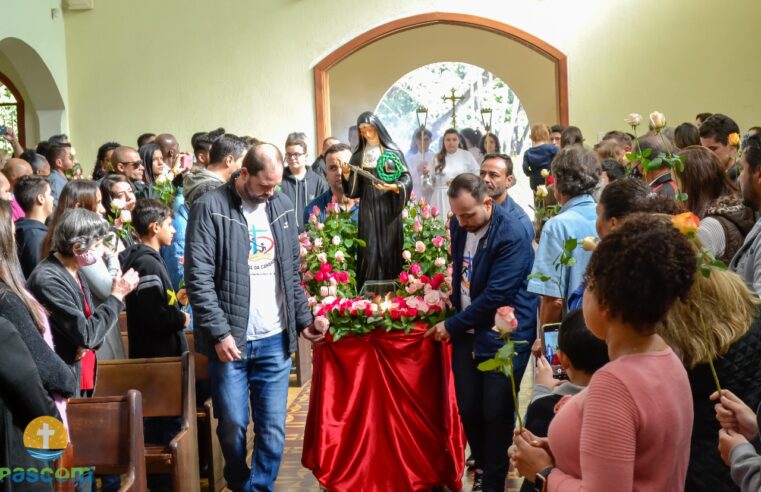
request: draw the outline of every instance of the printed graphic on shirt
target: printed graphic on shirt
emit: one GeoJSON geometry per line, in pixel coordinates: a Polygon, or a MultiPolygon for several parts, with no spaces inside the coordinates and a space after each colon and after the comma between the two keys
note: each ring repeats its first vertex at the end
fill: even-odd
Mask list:
{"type": "Polygon", "coordinates": [[[274,257],[275,255],[274,242],[271,236],[271,231],[267,229],[258,229],[253,224],[249,229],[249,235],[251,243],[251,249],[249,255],[249,275],[272,275],[271,269],[274,267],[274,257]]]}
{"type": "Polygon", "coordinates": [[[467,296],[469,296],[472,275],[473,269],[473,263],[472,258],[467,252],[463,258],[461,281],[461,293],[467,296]]]}

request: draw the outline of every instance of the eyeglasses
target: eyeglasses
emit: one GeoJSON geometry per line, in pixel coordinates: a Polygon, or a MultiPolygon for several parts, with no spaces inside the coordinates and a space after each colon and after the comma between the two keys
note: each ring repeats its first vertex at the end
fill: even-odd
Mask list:
{"type": "Polygon", "coordinates": [[[301,157],[306,155],[306,153],[287,153],[286,152],[285,157],[287,160],[293,159],[297,159],[301,157]]]}
{"type": "Polygon", "coordinates": [[[137,160],[139,161],[129,162],[123,162],[119,163],[125,166],[131,166],[137,168],[142,167],[144,166],[144,162],[141,160],[137,160]]]}

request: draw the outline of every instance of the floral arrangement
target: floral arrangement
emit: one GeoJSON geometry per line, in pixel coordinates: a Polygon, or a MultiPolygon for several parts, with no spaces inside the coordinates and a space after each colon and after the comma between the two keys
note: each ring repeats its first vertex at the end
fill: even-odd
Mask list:
{"type": "Polygon", "coordinates": [[[117,235],[124,240],[128,239],[134,235],[135,230],[132,221],[131,211],[125,209],[126,203],[125,199],[116,198],[111,201],[111,210],[107,215],[108,221],[114,228],[117,235]]]}
{"type": "Polygon", "coordinates": [[[482,362],[478,365],[478,369],[485,372],[489,371],[498,370],[511,380],[512,394],[519,430],[523,427],[520,413],[518,410],[518,401],[512,360],[516,354],[515,344],[526,344],[529,342],[523,341],[514,341],[509,337],[517,328],[518,322],[514,314],[514,308],[507,306],[503,306],[499,308],[495,314],[493,331],[497,332],[504,341],[504,345],[497,351],[494,358],[482,362]]]}
{"type": "Polygon", "coordinates": [[[438,211],[423,200],[416,202],[412,199],[402,212],[404,228],[404,267],[398,278],[398,288],[395,295],[390,294],[383,298],[365,299],[356,296],[355,249],[365,243],[357,237],[357,226],[352,222],[348,207],[336,203],[328,205],[324,222],[319,220],[320,210],[314,210],[300,238],[303,281],[315,319],[315,327],[322,332],[330,332],[333,341],[337,341],[347,335],[362,335],[377,329],[409,331],[417,323],[434,324],[445,319],[450,309],[451,275],[450,257],[448,253],[449,241],[446,225],[438,217],[438,211]]]}
{"type": "Polygon", "coordinates": [[[155,183],[152,188],[159,200],[170,208],[173,206],[174,201],[177,191],[173,183],[176,177],[189,171],[192,165],[192,160],[188,154],[182,154],[180,159],[176,161],[173,167],[164,166],[163,172],[155,179],[155,183]]]}
{"type": "Polygon", "coordinates": [[[547,186],[550,179],[550,171],[544,168],[541,172],[541,177],[544,178],[545,183],[541,185],[537,186],[534,196],[534,206],[532,207],[535,213],[535,229],[537,238],[539,237],[541,230],[546,222],[551,218],[559,213],[560,207],[559,205],[548,205],[547,200],[549,193],[547,186]]]}

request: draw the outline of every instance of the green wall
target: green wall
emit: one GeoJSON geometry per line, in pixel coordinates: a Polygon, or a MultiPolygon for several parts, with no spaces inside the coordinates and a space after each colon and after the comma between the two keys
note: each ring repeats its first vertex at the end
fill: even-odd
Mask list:
{"type": "MultiPolygon", "coordinates": [[[[629,112],[663,111],[673,124],[691,120],[698,111],[722,111],[734,117],[743,128],[761,123],[760,100],[752,94],[761,73],[755,56],[759,38],[756,24],[761,16],[761,2],[754,0],[729,0],[722,5],[713,0],[588,0],[571,2],[559,0],[418,0],[377,0],[373,2],[297,0],[229,0],[213,3],[196,0],[96,0],[94,10],[65,13],[66,65],[68,76],[69,125],[83,163],[91,162],[98,144],[112,139],[132,145],[142,131],[173,131],[187,149],[192,132],[222,126],[233,132],[252,135],[281,145],[289,131],[300,130],[314,136],[314,111],[312,67],[327,54],[364,31],[394,19],[427,12],[459,12],[492,18],[527,31],[568,54],[571,122],[581,127],[589,141],[608,129],[624,127],[623,118],[629,112]]],[[[394,65],[393,52],[378,63],[394,65]]]]}

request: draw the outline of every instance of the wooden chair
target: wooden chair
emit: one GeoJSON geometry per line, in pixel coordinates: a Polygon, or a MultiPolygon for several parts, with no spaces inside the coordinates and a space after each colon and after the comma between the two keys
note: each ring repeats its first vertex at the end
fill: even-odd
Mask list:
{"type": "Polygon", "coordinates": [[[128,332],[126,310],[120,313],[118,321],[124,352],[125,355],[128,359],[129,355],[128,332]]]}
{"type": "Polygon", "coordinates": [[[119,492],[147,492],[144,443],[143,438],[142,403],[141,394],[135,390],[129,390],[124,396],[72,399],[68,402],[67,413],[70,443],[73,449],[71,466],[80,467],[95,467],[96,472],[124,474],[124,479],[119,492]]]}
{"type": "Polygon", "coordinates": [[[200,482],[198,458],[194,366],[194,358],[189,351],[181,357],[103,361],[98,363],[95,396],[114,396],[124,394],[131,389],[140,390],[143,398],[143,417],[181,417],[181,429],[168,445],[162,444],[150,444],[145,446],[145,462],[147,474],[171,474],[175,491],[200,492],[200,482]]]}

